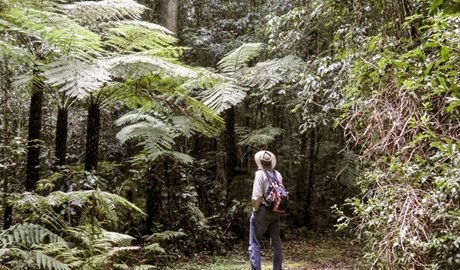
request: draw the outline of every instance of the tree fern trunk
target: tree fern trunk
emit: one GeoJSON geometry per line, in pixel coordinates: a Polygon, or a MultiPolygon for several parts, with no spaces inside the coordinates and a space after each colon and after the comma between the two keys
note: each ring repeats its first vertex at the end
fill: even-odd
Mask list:
{"type": "Polygon", "coordinates": [[[87,128],[86,139],[85,162],[85,170],[88,171],[97,170],[98,156],[99,135],[100,131],[100,107],[98,102],[90,102],[88,105],[87,128]]]}
{"type": "Polygon", "coordinates": [[[28,150],[26,180],[25,187],[27,191],[33,190],[36,183],[40,179],[39,172],[39,167],[40,163],[39,159],[40,151],[40,140],[41,127],[42,113],[43,95],[44,97],[43,89],[43,85],[41,81],[36,81],[33,86],[33,93],[31,97],[29,117],[28,132],[28,150]]]}
{"type": "Polygon", "coordinates": [[[60,107],[59,109],[58,107],[58,113],[56,130],[55,149],[55,155],[57,160],[56,164],[59,165],[65,165],[66,163],[67,146],[68,126],[68,109],[64,107],[60,107]]]}
{"type": "Polygon", "coordinates": [[[235,108],[231,107],[225,111],[224,120],[225,118],[225,136],[224,134],[226,156],[225,161],[226,164],[225,169],[225,173],[227,188],[227,193],[233,179],[236,175],[237,159],[237,151],[235,131],[235,108]]]}

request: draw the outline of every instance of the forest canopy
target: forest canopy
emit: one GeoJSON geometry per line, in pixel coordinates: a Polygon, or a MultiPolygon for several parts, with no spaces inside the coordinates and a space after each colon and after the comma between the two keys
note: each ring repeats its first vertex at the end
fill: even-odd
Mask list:
{"type": "Polygon", "coordinates": [[[282,217],[284,240],[296,239],[305,232],[346,235],[364,245],[361,267],[365,269],[455,269],[459,267],[460,224],[459,115],[460,2],[441,0],[370,1],[300,0],[195,1],[189,0],[112,0],[90,1],[56,0],[0,0],[0,228],[0,269],[152,269],[171,264],[171,259],[198,254],[225,254],[234,248],[234,242],[247,242],[248,219],[252,209],[250,198],[256,165],[252,158],[258,150],[267,149],[275,153],[290,196],[289,210],[282,217]]]}

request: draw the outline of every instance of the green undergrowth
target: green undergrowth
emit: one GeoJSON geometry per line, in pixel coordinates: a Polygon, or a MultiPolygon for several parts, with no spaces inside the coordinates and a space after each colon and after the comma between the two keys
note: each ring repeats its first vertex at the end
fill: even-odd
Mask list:
{"type": "MultiPolygon", "coordinates": [[[[308,239],[300,240],[287,240],[283,242],[283,269],[287,270],[316,269],[358,269],[358,260],[361,249],[359,245],[353,244],[351,239],[331,236],[319,236],[308,239]]],[[[250,269],[247,250],[246,241],[236,245],[235,249],[224,256],[196,256],[195,258],[183,260],[173,264],[168,269],[180,270],[184,269],[195,270],[245,270],[250,269]]],[[[262,249],[262,270],[267,270],[272,269],[271,260],[271,251],[268,239],[263,242],[262,249]]]]}

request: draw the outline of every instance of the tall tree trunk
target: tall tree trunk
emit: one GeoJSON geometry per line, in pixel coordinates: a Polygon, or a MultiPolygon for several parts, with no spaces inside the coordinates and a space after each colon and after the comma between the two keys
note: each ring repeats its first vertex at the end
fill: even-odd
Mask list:
{"type": "Polygon", "coordinates": [[[177,28],[178,0],[160,0],[158,3],[158,14],[160,22],[161,25],[165,27],[169,30],[175,33],[177,33],[177,28]]]}
{"type": "MultiPolygon", "coordinates": [[[[225,173],[227,188],[227,194],[229,193],[228,189],[231,185],[232,180],[236,176],[237,158],[237,150],[235,130],[235,108],[232,106],[224,112],[225,128],[224,139],[226,156],[225,161],[225,173]]],[[[226,199],[231,199],[230,197],[226,199]]]]}
{"type": "Polygon", "coordinates": [[[311,226],[312,222],[312,215],[311,211],[312,201],[312,195],[314,191],[314,178],[316,158],[317,138],[316,132],[316,128],[310,128],[309,140],[310,144],[309,148],[309,166],[308,179],[306,193],[306,197],[304,206],[305,220],[304,224],[307,226],[311,226]]]}
{"type": "Polygon", "coordinates": [[[29,118],[28,131],[28,151],[26,175],[26,180],[25,187],[27,191],[32,191],[34,188],[36,183],[39,179],[39,167],[40,163],[39,159],[40,151],[40,138],[41,130],[42,110],[43,98],[44,94],[43,89],[43,82],[39,80],[33,84],[33,92],[31,97],[29,118]]]}
{"type": "Polygon", "coordinates": [[[97,98],[89,100],[88,108],[86,141],[85,160],[85,171],[97,170],[98,156],[99,135],[100,131],[100,106],[97,98]]]}
{"type": "Polygon", "coordinates": [[[55,149],[55,155],[57,160],[56,164],[61,166],[66,164],[67,145],[68,127],[68,109],[64,106],[58,108],[58,113],[56,130],[55,149]]]}
{"type": "MultiPolygon", "coordinates": [[[[307,147],[308,139],[306,135],[300,135],[300,158],[298,166],[297,165],[298,170],[295,175],[296,179],[296,185],[295,202],[302,202],[306,201],[306,194],[308,194],[307,181],[309,174],[309,170],[307,170],[307,147]]],[[[304,208],[299,208],[297,215],[296,213],[295,225],[300,227],[305,225],[305,219],[304,218],[306,213],[304,208]]]]}

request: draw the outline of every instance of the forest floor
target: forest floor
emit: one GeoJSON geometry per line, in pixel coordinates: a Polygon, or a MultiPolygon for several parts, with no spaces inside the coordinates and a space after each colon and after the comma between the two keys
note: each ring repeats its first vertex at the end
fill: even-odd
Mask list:
{"type": "MultiPolygon", "coordinates": [[[[325,270],[346,269],[348,270],[359,269],[359,261],[361,254],[362,247],[352,243],[351,239],[324,235],[304,240],[291,240],[283,242],[283,270],[325,270]]],[[[177,262],[171,269],[182,270],[190,269],[197,270],[248,270],[250,267],[248,260],[247,246],[240,246],[225,256],[204,256],[177,262]]],[[[271,260],[271,250],[268,241],[262,247],[262,269],[267,270],[272,269],[271,260]]]]}

